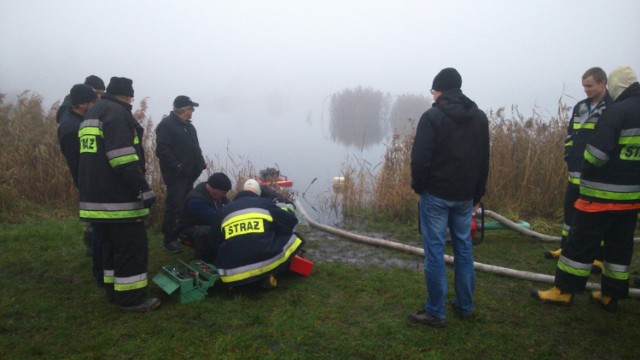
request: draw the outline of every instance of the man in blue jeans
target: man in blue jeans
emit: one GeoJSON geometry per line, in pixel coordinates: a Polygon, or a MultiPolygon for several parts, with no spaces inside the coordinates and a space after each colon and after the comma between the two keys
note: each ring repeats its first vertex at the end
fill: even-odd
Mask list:
{"type": "Polygon", "coordinates": [[[444,255],[447,226],[450,231],[454,253],[455,299],[449,300],[453,310],[465,319],[473,314],[474,273],[471,234],[471,219],[473,210],[485,192],[489,166],[489,133],[487,116],[461,90],[462,78],[455,68],[444,68],[434,78],[431,92],[434,100],[433,106],[422,115],[418,124],[411,155],[412,189],[420,195],[419,216],[425,254],[424,268],[428,297],[422,308],[408,317],[411,321],[437,327],[445,327],[447,283],[444,255]]]}

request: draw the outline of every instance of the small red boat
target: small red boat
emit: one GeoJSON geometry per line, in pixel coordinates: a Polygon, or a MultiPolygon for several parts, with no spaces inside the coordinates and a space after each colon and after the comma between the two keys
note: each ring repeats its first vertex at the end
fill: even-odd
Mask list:
{"type": "Polygon", "coordinates": [[[286,178],[287,177],[280,174],[280,171],[274,168],[269,168],[260,171],[260,176],[257,180],[260,185],[267,186],[289,187],[293,186],[293,181],[286,178]]]}

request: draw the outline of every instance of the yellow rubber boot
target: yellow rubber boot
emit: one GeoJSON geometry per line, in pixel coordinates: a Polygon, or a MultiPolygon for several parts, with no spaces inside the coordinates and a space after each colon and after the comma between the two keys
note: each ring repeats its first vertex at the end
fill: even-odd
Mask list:
{"type": "Polygon", "coordinates": [[[617,299],[607,295],[603,295],[601,291],[602,290],[593,290],[591,294],[592,299],[596,302],[600,304],[604,309],[610,312],[616,312],[617,310],[617,299]]]}
{"type": "Polygon", "coordinates": [[[555,259],[559,258],[562,252],[562,250],[563,249],[559,248],[558,249],[544,252],[544,257],[548,259],[555,259]]]}
{"type": "Polygon", "coordinates": [[[546,290],[539,290],[535,289],[531,292],[531,296],[535,299],[543,302],[553,304],[555,305],[568,306],[573,302],[573,294],[569,293],[562,293],[560,289],[554,286],[550,289],[546,290]]]}

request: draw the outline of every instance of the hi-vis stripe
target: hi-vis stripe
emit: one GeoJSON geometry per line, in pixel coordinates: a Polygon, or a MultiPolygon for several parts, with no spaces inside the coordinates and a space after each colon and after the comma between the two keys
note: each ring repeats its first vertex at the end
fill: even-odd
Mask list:
{"type": "Polygon", "coordinates": [[[619,139],[618,143],[622,145],[632,144],[635,145],[640,145],[640,128],[631,128],[633,129],[628,129],[622,130],[619,139]]]}
{"type": "Polygon", "coordinates": [[[640,185],[621,185],[611,184],[589,181],[582,179],[580,183],[580,194],[603,199],[616,200],[636,200],[640,199],[640,185]]]}
{"type": "Polygon", "coordinates": [[[81,218],[96,219],[121,219],[134,218],[146,216],[149,214],[149,209],[144,207],[144,204],[141,200],[136,202],[122,203],[103,203],[81,202],[79,205],[81,218]]]}
{"type": "Polygon", "coordinates": [[[147,272],[141,274],[127,277],[114,277],[114,291],[127,291],[139,289],[143,288],[147,286],[147,272]]]}
{"type": "Polygon", "coordinates": [[[577,262],[567,258],[561,254],[559,260],[557,264],[558,269],[570,274],[582,277],[589,277],[591,272],[591,268],[592,264],[591,263],[587,264],[577,262]]]}
{"type": "Polygon", "coordinates": [[[233,212],[225,217],[222,222],[221,228],[223,229],[225,240],[238,235],[249,233],[260,233],[264,232],[264,221],[272,222],[273,218],[268,210],[260,208],[248,208],[233,212]]]}
{"type": "Polygon", "coordinates": [[[110,284],[114,283],[115,278],[114,275],[114,270],[112,269],[104,269],[103,272],[103,282],[106,284],[110,284]]]}
{"type": "Polygon", "coordinates": [[[581,172],[569,172],[568,175],[568,181],[573,184],[577,185],[581,184],[580,183],[581,172]]]}
{"type": "Polygon", "coordinates": [[[294,234],[293,234],[281,252],[272,258],[259,262],[231,269],[224,269],[218,268],[218,272],[222,281],[226,283],[240,281],[267,273],[273,270],[288,260],[292,255],[300,246],[303,241],[294,234]]]}
{"type": "Polygon", "coordinates": [[[629,272],[630,268],[628,265],[610,264],[612,263],[603,262],[604,268],[602,275],[611,278],[618,280],[621,280],[625,281],[629,279],[629,272]]]}
{"type": "Polygon", "coordinates": [[[79,136],[86,135],[96,135],[103,136],[102,127],[103,124],[102,121],[95,119],[88,119],[83,121],[82,121],[79,127],[79,136]]]}
{"type": "Polygon", "coordinates": [[[596,166],[601,166],[609,161],[609,155],[593,146],[589,144],[585,147],[584,156],[585,160],[596,166]]]}
{"type": "Polygon", "coordinates": [[[106,152],[107,157],[111,166],[114,167],[125,164],[126,164],[140,160],[135,149],[132,147],[125,147],[123,148],[117,149],[106,152]]]}

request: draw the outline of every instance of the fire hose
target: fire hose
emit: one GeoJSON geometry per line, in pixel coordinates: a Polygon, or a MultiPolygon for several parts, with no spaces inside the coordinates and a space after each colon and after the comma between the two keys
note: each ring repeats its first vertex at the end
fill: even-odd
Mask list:
{"type": "MultiPolygon", "coordinates": [[[[424,249],[417,247],[388,240],[380,239],[352,233],[328,225],[322,224],[314,220],[307,214],[299,200],[296,199],[294,203],[297,209],[303,216],[311,227],[351,240],[371,245],[380,246],[402,251],[424,257],[424,249]]],[[[474,268],[481,271],[537,282],[554,284],[554,276],[550,275],[518,270],[487,264],[474,262],[474,268]]],[[[498,221],[503,221],[512,223],[516,227],[528,230],[520,226],[493,212],[486,210],[486,215],[498,221]]],[[[629,297],[640,298],[640,289],[631,288],[629,291],[629,297]]],[[[589,281],[585,287],[589,290],[596,290],[600,289],[600,285],[589,281]]],[[[445,255],[445,262],[453,265],[454,257],[449,255],[445,255]]],[[[542,239],[537,236],[542,235],[532,231],[535,235],[531,234],[530,236],[542,239]]],[[[545,239],[554,237],[544,235],[545,239]]],[[[504,225],[512,228],[509,223],[504,225]]],[[[557,240],[542,240],[545,241],[555,241],[557,240]]],[[[520,230],[513,229],[520,232],[520,230]]]]}
{"type": "MultiPolygon", "coordinates": [[[[491,218],[501,224],[508,228],[527,236],[540,240],[544,242],[559,242],[562,238],[558,236],[551,236],[539,233],[524,227],[519,224],[512,221],[506,218],[501,215],[489,210],[485,210],[485,216],[491,218]]],[[[640,243],[640,236],[633,239],[635,243],[640,243]]]]}

